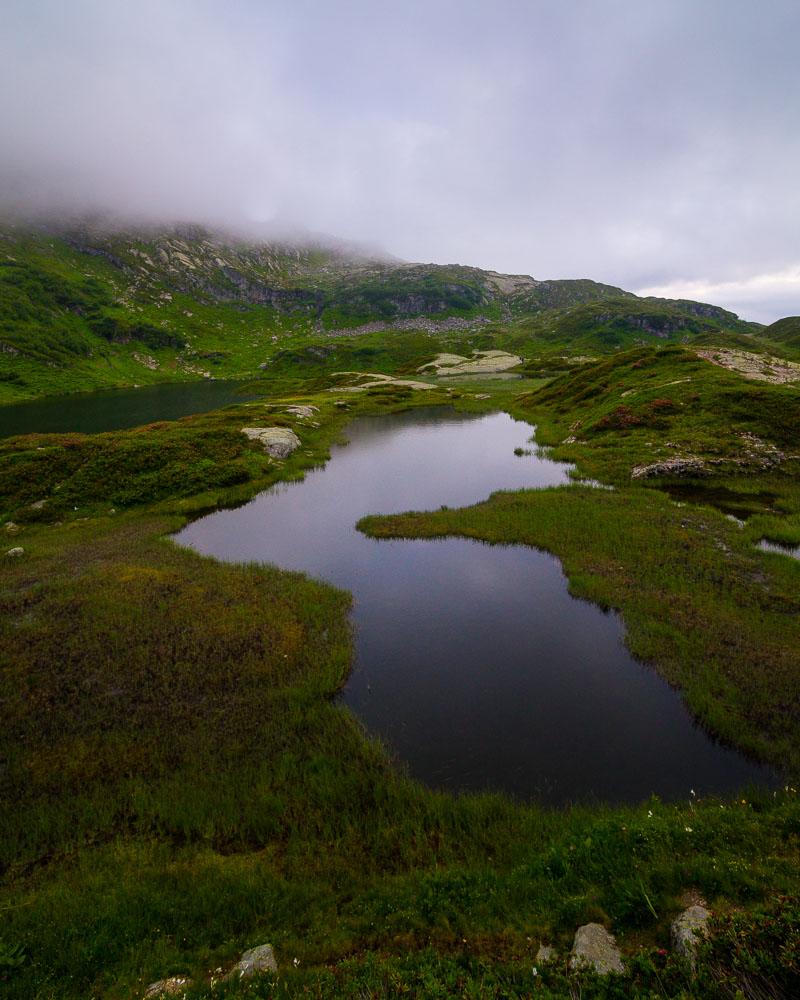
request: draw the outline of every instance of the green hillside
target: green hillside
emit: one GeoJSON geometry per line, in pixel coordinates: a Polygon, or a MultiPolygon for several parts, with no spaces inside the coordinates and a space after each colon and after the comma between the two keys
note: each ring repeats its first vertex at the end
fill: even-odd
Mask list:
{"type": "Polygon", "coordinates": [[[0,231],[0,402],[75,391],[206,378],[250,378],[271,367],[307,369],[309,359],[325,360],[324,368],[413,369],[442,349],[461,353],[480,348],[513,349],[537,367],[567,355],[609,352],[642,344],[696,340],[759,349],[754,337],[760,328],[714,306],[684,301],[641,299],[619,288],[587,280],[538,280],[526,275],[507,275],[460,265],[408,264],[330,240],[310,239],[295,244],[249,240],[192,226],[111,232],[85,225],[45,230],[7,226],[0,231]]]}

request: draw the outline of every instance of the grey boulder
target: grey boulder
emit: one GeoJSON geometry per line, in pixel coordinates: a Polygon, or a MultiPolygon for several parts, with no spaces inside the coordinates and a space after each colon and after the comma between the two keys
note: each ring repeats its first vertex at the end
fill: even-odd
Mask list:
{"type": "Polygon", "coordinates": [[[300,446],[300,439],[291,429],[280,427],[247,427],[240,431],[251,440],[259,442],[271,457],[282,459],[288,457],[294,450],[300,446]]]}
{"type": "Polygon", "coordinates": [[[592,968],[600,975],[611,973],[624,973],[624,968],[620,952],[613,937],[601,924],[589,923],[578,928],[574,938],[570,968],[574,970],[585,968],[592,968]]]}

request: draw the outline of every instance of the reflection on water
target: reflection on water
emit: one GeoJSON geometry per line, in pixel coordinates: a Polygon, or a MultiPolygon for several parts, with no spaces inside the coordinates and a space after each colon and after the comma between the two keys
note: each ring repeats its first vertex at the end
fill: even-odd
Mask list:
{"type": "Polygon", "coordinates": [[[696,793],[729,792],[748,783],[771,783],[772,773],[715,742],[693,722],[678,695],[651,669],[636,662],[626,650],[618,617],[570,596],[558,561],[546,553],[519,546],[491,546],[464,539],[390,541],[365,538],[353,528],[363,514],[472,504],[498,489],[536,488],[569,483],[568,467],[536,454],[514,455],[514,448],[528,448],[533,428],[502,413],[473,419],[433,408],[354,421],[348,428],[349,445],[334,448],[328,466],[310,473],[303,482],[282,484],[236,510],[219,511],[192,524],[177,536],[183,544],[230,561],[260,560],[307,572],[353,592],[357,658],[342,698],[417,777],[430,785],[454,790],[492,788],[558,805],[577,800],[635,801],[654,793],[673,800],[696,793]]]}
{"type": "Polygon", "coordinates": [[[129,428],[156,421],[177,419],[191,414],[205,412],[252,397],[240,394],[241,382],[207,380],[195,382],[166,384],[130,389],[78,394],[60,397],[47,397],[40,400],[0,407],[0,438],[27,433],[64,433],[69,432],[92,433],[129,428]]]}

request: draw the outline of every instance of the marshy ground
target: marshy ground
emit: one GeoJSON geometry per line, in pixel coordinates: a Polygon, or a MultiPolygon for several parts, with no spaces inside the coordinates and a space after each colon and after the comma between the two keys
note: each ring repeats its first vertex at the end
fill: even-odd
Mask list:
{"type": "Polygon", "coordinates": [[[0,443],[0,530],[24,555],[2,560],[0,788],[0,982],[12,998],[130,997],[167,974],[193,977],[193,997],[235,995],[239,985],[209,986],[214,970],[230,966],[242,949],[270,940],[278,957],[279,973],[241,988],[250,996],[566,996],[728,996],[741,979],[789,997],[798,979],[800,809],[794,789],[799,742],[800,562],[756,549],[759,538],[800,543],[800,395],[791,387],[751,383],[680,348],[638,350],[571,371],[548,383],[470,383],[468,389],[381,387],[343,397],[322,384],[287,388],[251,404],[127,431],[19,437],[0,443]],[[692,711],[713,733],[785,771],[786,788],[729,799],[549,810],[492,794],[453,796],[433,792],[404,777],[350,714],[330,701],[348,676],[352,649],[348,594],[299,575],[263,566],[228,566],[181,549],[166,537],[193,516],[247,499],[270,484],[321,463],[349,418],[421,405],[448,404],[478,412],[504,408],[537,424],[539,440],[615,490],[568,489],[499,494],[471,508],[367,519],[360,527],[374,535],[458,535],[545,547],[561,559],[573,593],[622,612],[630,649],[679,687],[692,711]],[[540,941],[551,941],[564,956],[576,926],[592,919],[612,927],[631,965],[624,979],[570,978],[561,960],[531,971],[540,941]],[[669,924],[689,891],[706,899],[721,921],[697,980],[667,953],[669,924]],[[688,481],[701,490],[727,489],[754,500],[741,527],[707,503],[673,504],[663,487],[688,481]],[[240,428],[263,422],[297,429],[303,446],[283,463],[273,462],[240,428]],[[699,475],[631,479],[632,469],[673,456],[701,461],[699,475]],[[297,402],[320,407],[313,424],[285,412],[297,402]]]}

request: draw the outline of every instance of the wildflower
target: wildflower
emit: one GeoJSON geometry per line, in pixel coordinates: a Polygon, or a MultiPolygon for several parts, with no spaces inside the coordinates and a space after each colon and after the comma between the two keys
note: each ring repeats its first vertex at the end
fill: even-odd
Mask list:
{"type": "Polygon", "coordinates": [[[692,827],[688,826],[685,827],[685,832],[691,833],[693,831],[692,827]]]}
{"type": "Polygon", "coordinates": [[[293,960],[293,965],[296,967],[300,965],[299,960],[296,956],[293,960]]]}
{"type": "Polygon", "coordinates": [[[538,976],[538,971],[536,966],[532,966],[532,975],[534,978],[538,976]]]}
{"type": "Polygon", "coordinates": [[[652,810],[648,810],[648,818],[652,818],[653,817],[653,813],[652,810]]]}
{"type": "Polygon", "coordinates": [[[692,797],[696,797],[696,793],[694,789],[690,789],[690,794],[692,797]]]}

